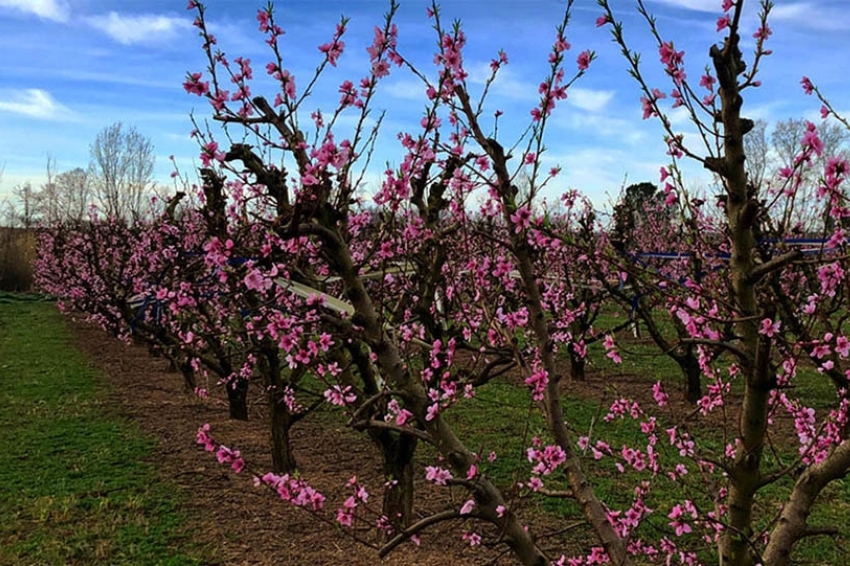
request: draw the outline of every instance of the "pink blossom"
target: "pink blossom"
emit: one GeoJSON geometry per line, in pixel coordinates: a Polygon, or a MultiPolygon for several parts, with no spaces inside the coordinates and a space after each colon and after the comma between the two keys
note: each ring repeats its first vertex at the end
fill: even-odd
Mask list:
{"type": "Polygon", "coordinates": [[[672,520],[668,524],[675,529],[676,536],[681,536],[684,534],[692,532],[692,529],[690,525],[682,519],[685,513],[681,505],[677,504],[672,509],[668,516],[672,520]]]}
{"type": "Polygon", "coordinates": [[[212,452],[215,448],[215,443],[208,433],[210,429],[210,425],[208,423],[203,425],[198,429],[196,437],[196,442],[204,447],[205,451],[212,452]]]}
{"type": "Polygon", "coordinates": [[[460,515],[467,515],[471,513],[476,504],[475,499],[468,499],[463,505],[460,510],[460,515]]]}
{"type": "Polygon", "coordinates": [[[578,55],[577,62],[578,69],[581,71],[587,70],[593,58],[593,52],[589,50],[585,50],[578,55]]]}
{"type": "Polygon", "coordinates": [[[196,72],[188,75],[188,79],[183,83],[183,87],[186,92],[200,96],[209,93],[209,81],[205,82],[201,81],[202,73],[196,72]]]}
{"type": "Polygon", "coordinates": [[[341,525],[347,527],[351,527],[353,523],[353,513],[350,509],[342,508],[337,509],[336,521],[341,525]]]}
{"type": "Polygon", "coordinates": [[[430,481],[437,485],[447,485],[447,481],[451,479],[452,477],[451,473],[447,470],[436,466],[426,466],[426,480],[430,481]]]}
{"type": "Polygon", "coordinates": [[[813,85],[808,77],[804,76],[800,82],[806,95],[811,95],[814,89],[813,85]]]}
{"type": "Polygon", "coordinates": [[[773,322],[770,318],[766,318],[761,321],[761,327],[758,332],[768,337],[773,337],[780,329],[781,325],[781,321],[773,322]]]}
{"type": "Polygon", "coordinates": [[[258,22],[259,26],[259,31],[265,33],[269,30],[270,16],[268,10],[258,10],[256,18],[258,22]]]}
{"type": "Polygon", "coordinates": [[[753,38],[762,41],[766,40],[772,34],[772,30],[766,25],[762,26],[753,34],[753,38]]]}
{"type": "Polygon", "coordinates": [[[559,36],[556,41],[553,47],[555,52],[560,53],[564,51],[569,50],[571,47],[570,43],[563,37],[559,36]]]}
{"type": "Polygon", "coordinates": [[[508,64],[508,57],[504,51],[499,51],[499,60],[495,59],[491,60],[490,67],[494,72],[498,70],[502,65],[508,64]]]}
{"type": "Polygon", "coordinates": [[[510,217],[511,222],[514,224],[514,229],[515,233],[519,233],[530,225],[531,211],[527,205],[524,205],[516,210],[510,217]]]}
{"type": "Polygon", "coordinates": [[[835,351],[843,358],[847,358],[850,354],[850,339],[843,335],[836,337],[835,351]]]}
{"type": "Polygon", "coordinates": [[[245,287],[251,290],[262,292],[270,288],[272,284],[271,280],[265,278],[261,272],[257,269],[252,269],[245,277],[243,280],[245,287]]]}
{"type": "Polygon", "coordinates": [[[335,38],[332,42],[323,44],[318,47],[319,51],[325,54],[330,65],[336,67],[338,59],[343,52],[346,43],[335,38]]]}
{"type": "Polygon", "coordinates": [[[356,400],[356,395],[350,390],[352,389],[350,385],[343,387],[339,385],[335,385],[324,392],[323,395],[325,399],[334,405],[343,406],[352,403],[356,400]]]}
{"type": "Polygon", "coordinates": [[[603,344],[607,352],[606,356],[612,360],[615,363],[619,364],[622,360],[616,349],[613,337],[609,334],[604,337],[603,344]]]}
{"type": "Polygon", "coordinates": [[[818,156],[822,155],[824,147],[823,142],[820,140],[816,126],[812,122],[807,122],[807,129],[803,136],[801,143],[805,149],[812,151],[818,156]]]}
{"type": "Polygon", "coordinates": [[[223,161],[225,156],[224,152],[218,151],[218,144],[214,141],[210,141],[203,146],[201,151],[200,158],[205,167],[209,167],[212,160],[223,161]]]}
{"type": "Polygon", "coordinates": [[[660,60],[665,65],[672,70],[682,63],[684,52],[682,51],[676,52],[672,42],[664,42],[659,49],[660,60]]]}
{"type": "Polygon", "coordinates": [[[653,392],[653,398],[659,407],[664,406],[668,403],[668,395],[663,391],[661,381],[656,381],[652,388],[653,392]]]}
{"type": "Polygon", "coordinates": [[[548,374],[545,369],[541,368],[530,375],[525,379],[525,384],[532,388],[532,398],[536,401],[540,401],[544,398],[544,394],[549,381],[548,374]]]}
{"type": "Polygon", "coordinates": [[[653,106],[654,100],[649,99],[645,96],[641,96],[640,101],[643,112],[642,117],[645,120],[657,114],[653,106]]]}

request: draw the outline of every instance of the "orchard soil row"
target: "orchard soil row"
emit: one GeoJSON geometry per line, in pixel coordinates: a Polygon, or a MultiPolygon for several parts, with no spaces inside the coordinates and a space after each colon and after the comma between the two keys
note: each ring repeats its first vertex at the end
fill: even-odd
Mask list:
{"type": "MultiPolygon", "coordinates": [[[[357,542],[334,526],[277,499],[270,491],[254,486],[249,474],[236,475],[195,444],[197,427],[208,422],[216,440],[242,452],[249,466],[260,472],[268,471],[268,430],[260,405],[254,408],[250,422],[229,421],[226,406],[186,392],[180,374],[169,371],[165,359],[151,357],[146,347],[125,345],[93,325],[72,317],[71,323],[77,345],[108,380],[119,413],[137,422],[143,431],[157,442],[153,458],[161,475],[187,492],[185,511],[192,539],[213,550],[217,565],[385,564],[389,566],[459,564],[513,564],[503,545],[496,548],[471,548],[461,540],[459,524],[446,523],[423,535],[419,549],[408,542],[381,562],[375,550],[357,542]]],[[[380,508],[380,465],[374,448],[363,437],[325,419],[306,418],[294,428],[294,447],[299,466],[310,484],[329,495],[354,474],[367,485],[380,508]]],[[[424,513],[440,511],[451,495],[424,482],[423,478],[418,486],[416,507],[424,513]]],[[[597,402],[606,395],[604,385],[591,375],[586,383],[571,382],[570,392],[597,402]]],[[[617,394],[638,399],[647,395],[647,386],[636,376],[618,375],[617,394]]],[[[533,526],[544,531],[556,530],[559,520],[539,512],[533,526]]],[[[670,416],[691,410],[684,403],[671,398],[670,416]]],[[[593,542],[590,531],[585,541],[582,533],[571,534],[580,547],[593,542]]],[[[326,509],[334,510],[343,503],[329,498],[326,509]]]]}
{"type": "MultiPolygon", "coordinates": [[[[277,499],[268,490],[254,487],[249,474],[235,475],[194,443],[198,426],[208,422],[217,440],[243,451],[249,466],[268,471],[267,428],[259,411],[250,422],[228,421],[226,407],[185,392],[179,374],[169,372],[165,360],[151,357],[145,347],[125,345],[87,322],[71,321],[77,345],[108,379],[118,413],[137,422],[143,431],[157,442],[152,458],[162,476],[188,492],[185,511],[194,540],[215,549],[216,564],[227,565],[360,565],[380,563],[376,551],[352,540],[335,527],[277,499]],[[229,444],[231,439],[239,438],[239,446],[229,444]]],[[[299,465],[313,486],[326,494],[355,474],[370,487],[380,508],[380,468],[372,447],[359,436],[342,427],[330,428],[308,418],[294,428],[294,444],[299,465]],[[320,445],[321,451],[311,450],[320,445]]],[[[382,562],[390,566],[464,564],[483,564],[499,556],[493,549],[472,549],[460,540],[459,531],[448,536],[423,536],[420,549],[408,543],[382,562]]],[[[420,508],[439,509],[442,495],[423,483],[419,488],[420,508]]],[[[342,503],[328,498],[329,509],[334,509],[342,503]]],[[[510,563],[508,556],[498,562],[510,563]]]]}

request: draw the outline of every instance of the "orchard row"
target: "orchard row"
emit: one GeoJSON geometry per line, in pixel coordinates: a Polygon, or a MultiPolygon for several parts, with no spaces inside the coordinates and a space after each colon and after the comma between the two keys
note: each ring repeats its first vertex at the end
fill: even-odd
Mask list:
{"type": "MultiPolygon", "coordinates": [[[[758,86],[758,64],[768,54],[770,3],[762,2],[749,66],[739,48],[744,0],[721,2],[717,28],[725,39],[710,49],[711,63],[697,87],[685,75],[684,54],[662,37],[639,1],[673,89],[669,94],[647,84],[608,1],[600,0],[599,26],[608,28],[639,82],[645,118],[656,118],[666,133],[670,165],[661,170],[662,190],[627,193],[611,219],[602,219],[576,190],[564,190],[557,202],[545,202],[540,194],[557,186],[559,170],[541,166],[547,124],[574,82],[592,69],[592,51],[572,55],[567,38],[570,2],[556,33],[526,133],[519,141],[494,138],[487,91],[509,59],[505,52],[494,53],[487,87],[474,93],[463,64],[464,34],[460,25],[444,28],[436,4],[429,10],[439,42],[433,70],[415,69],[398,49],[394,2],[375,32],[364,77],[334,85],[323,79],[345,53],[346,19],[320,47],[316,75],[298,89],[281,52],[285,36],[270,7],[256,17],[270,52],[266,73],[280,85],[273,97],[253,96],[251,61],[218,52],[201,3],[190,1],[209,67],[186,77],[185,90],[206,99],[231,140],[223,147],[210,128],[195,131],[201,150],[200,182],[177,194],[156,217],[132,223],[94,213],[89,221],[47,226],[40,235],[38,284],[119,336],[148,341],[181,368],[188,389],[199,390],[199,376],[212,376],[228,402],[231,418],[246,419],[250,397],[261,394],[270,419],[271,471],[252,470],[237,448],[216,443],[215,431],[199,422],[198,443],[237,473],[252,473],[278,497],[338,524],[343,531],[362,540],[364,524],[375,530],[381,556],[439,523],[450,522],[468,544],[504,544],[522,564],[788,564],[799,539],[838,530],[808,523],[818,495],[850,470],[847,309],[846,175],[849,164],[839,156],[823,157],[816,126],[807,127],[794,162],[757,186],[748,177],[744,139],[754,123],[743,115],[743,93],[758,86]],[[327,406],[342,412],[349,426],[372,439],[386,474],[380,510],[369,503],[368,487],[341,477],[338,492],[349,496],[338,509],[310,484],[310,469],[300,469],[289,436],[300,421],[327,406]],[[527,390],[529,406],[544,428],[528,442],[513,485],[489,472],[497,453],[481,453],[447,415],[495,381],[527,390]],[[611,404],[596,428],[578,430],[563,401],[591,364],[602,374],[629,356],[628,335],[639,329],[681,370],[681,376],[647,376],[644,402],[622,397],[611,404]],[[411,73],[423,81],[421,129],[399,135],[399,166],[385,170],[380,188],[366,198],[358,185],[367,170],[381,121],[372,119],[375,94],[389,72],[411,73]],[[528,528],[523,499],[569,498],[575,511],[563,524],[583,521],[593,538],[561,549],[528,528]],[[464,494],[456,504],[423,520],[413,505],[416,477],[464,494]],[[715,200],[688,194],[678,164],[694,158],[716,175],[723,194],[715,200]],[[665,101],[688,108],[706,142],[688,148],[665,115],[665,101]],[[622,477],[626,502],[602,500],[594,467],[622,477]],[[339,105],[323,112],[305,110],[313,90],[338,89],[339,105]],[[674,421],[664,408],[680,388],[694,411],[674,421]],[[629,421],[637,432],[628,443],[612,439],[610,424],[629,421]],[[832,389],[827,405],[812,400],[818,383],[832,389]],[[424,444],[435,457],[427,467],[415,464],[424,444]],[[798,197],[813,187],[815,199],[798,197]]],[[[824,100],[824,117],[834,114],[824,100]]]]}

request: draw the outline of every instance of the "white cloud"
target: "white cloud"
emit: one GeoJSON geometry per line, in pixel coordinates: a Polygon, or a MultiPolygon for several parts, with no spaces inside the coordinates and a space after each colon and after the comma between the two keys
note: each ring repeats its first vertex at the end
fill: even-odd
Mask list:
{"type": "Polygon", "coordinates": [[[783,20],[792,19],[796,19],[806,14],[807,12],[812,10],[812,7],[806,3],[791,3],[774,7],[771,11],[771,18],[783,20]]]}
{"type": "Polygon", "coordinates": [[[796,2],[787,4],[778,5],[771,10],[770,17],[771,21],[787,22],[811,29],[834,31],[850,29],[850,20],[845,12],[846,8],[831,9],[824,6],[820,6],[813,2],[796,2]]]}
{"type": "MultiPolygon", "coordinates": [[[[493,96],[502,96],[515,101],[530,101],[539,100],[538,83],[526,81],[519,78],[515,69],[509,66],[499,68],[498,73],[489,90],[493,96]]],[[[483,86],[493,73],[488,62],[471,63],[465,67],[469,74],[469,83],[483,86]]]]}
{"type": "Polygon", "coordinates": [[[64,0],[0,0],[0,7],[11,8],[23,12],[35,15],[41,18],[59,22],[66,22],[70,14],[70,8],[64,0]]]}
{"type": "Polygon", "coordinates": [[[426,87],[421,80],[409,79],[402,79],[389,82],[382,87],[382,92],[393,97],[404,100],[423,101],[427,100],[425,95],[426,87]]]}
{"type": "Polygon", "coordinates": [[[70,109],[56,101],[48,92],[38,89],[19,90],[7,91],[0,93],[0,110],[44,120],[67,120],[73,118],[73,114],[70,109]]]}
{"type": "Polygon", "coordinates": [[[87,18],[86,21],[93,27],[105,33],[118,42],[125,45],[144,43],[153,43],[176,36],[178,32],[191,27],[191,23],[187,19],[157,15],[139,15],[135,16],[121,15],[113,11],[105,16],[96,16],[87,18]]]}
{"type": "Polygon", "coordinates": [[[615,118],[600,114],[593,115],[575,112],[568,112],[556,115],[555,125],[575,131],[592,134],[595,138],[606,138],[621,144],[627,145],[644,143],[648,135],[643,124],[639,121],[631,121],[620,118],[615,118]]]}
{"type": "Polygon", "coordinates": [[[705,12],[716,12],[720,13],[721,9],[721,4],[720,0],[652,0],[653,2],[663,4],[670,6],[705,12]]]}
{"type": "Polygon", "coordinates": [[[598,112],[605,108],[612,99],[615,93],[613,91],[586,89],[578,87],[571,87],[568,92],[568,102],[581,109],[592,112],[598,112]]]}

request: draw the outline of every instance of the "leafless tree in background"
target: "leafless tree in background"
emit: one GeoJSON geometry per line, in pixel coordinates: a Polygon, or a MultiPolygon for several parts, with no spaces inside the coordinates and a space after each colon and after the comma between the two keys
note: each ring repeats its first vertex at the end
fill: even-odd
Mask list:
{"type": "MultiPolygon", "coordinates": [[[[828,213],[829,204],[825,203],[821,206],[816,206],[815,193],[828,158],[840,155],[848,156],[847,143],[850,139],[850,131],[832,122],[822,121],[817,123],[818,136],[823,144],[823,153],[819,156],[813,156],[814,166],[804,175],[802,185],[796,198],[813,204],[808,207],[799,207],[801,214],[798,221],[802,230],[809,232],[816,230],[831,231],[834,220],[828,213]]],[[[801,140],[806,131],[807,121],[803,119],[789,119],[776,124],[771,135],[771,143],[777,159],[777,167],[792,167],[795,154],[799,153],[801,140]]]]}
{"type": "Polygon", "coordinates": [[[103,213],[131,221],[145,215],[151,188],[154,162],[154,149],[150,139],[142,135],[133,127],[125,129],[120,121],[102,130],[90,147],[91,157],[88,173],[88,177],[94,201],[103,213]]]}
{"type": "Polygon", "coordinates": [[[13,194],[20,204],[20,208],[15,208],[15,221],[13,225],[22,227],[27,230],[37,224],[40,220],[38,202],[38,194],[29,181],[17,186],[13,190],[13,194]]]}
{"type": "MultiPolygon", "coordinates": [[[[759,194],[769,194],[764,191],[777,183],[780,169],[784,167],[793,167],[793,161],[800,151],[802,139],[807,129],[807,120],[799,118],[791,118],[774,124],[770,132],[766,120],[757,120],[752,130],[745,135],[744,140],[748,181],[753,188],[758,189],[759,194]]],[[[793,198],[799,202],[812,203],[809,207],[793,206],[799,231],[808,233],[821,230],[829,230],[831,221],[823,206],[814,206],[817,202],[815,195],[817,186],[827,161],[831,157],[842,155],[847,158],[850,132],[833,122],[821,121],[816,124],[818,135],[824,146],[822,156],[812,156],[814,167],[806,168],[801,185],[793,198]]],[[[774,207],[779,211],[783,207],[774,207]]]]}
{"type": "MultiPolygon", "coordinates": [[[[771,143],[780,167],[785,166],[791,166],[795,155],[799,154],[801,141],[807,129],[807,121],[803,119],[790,119],[776,123],[771,135],[771,143]]],[[[835,156],[846,150],[846,145],[850,138],[850,132],[834,122],[821,121],[816,125],[819,138],[824,144],[823,154],[815,160],[817,165],[822,166],[829,157],[835,156]]]]}
{"type": "Polygon", "coordinates": [[[37,201],[42,221],[49,223],[68,221],[78,223],[84,220],[87,216],[88,208],[92,201],[91,187],[89,181],[87,171],[79,167],[57,174],[54,171],[55,164],[48,160],[47,175],[47,180],[42,186],[37,196],[37,201]]]}
{"type": "Polygon", "coordinates": [[[767,121],[760,119],[755,122],[753,129],[744,136],[744,143],[746,159],[746,166],[749,182],[756,187],[761,187],[764,183],[769,172],[769,155],[770,147],[768,143],[767,130],[767,121]]]}

